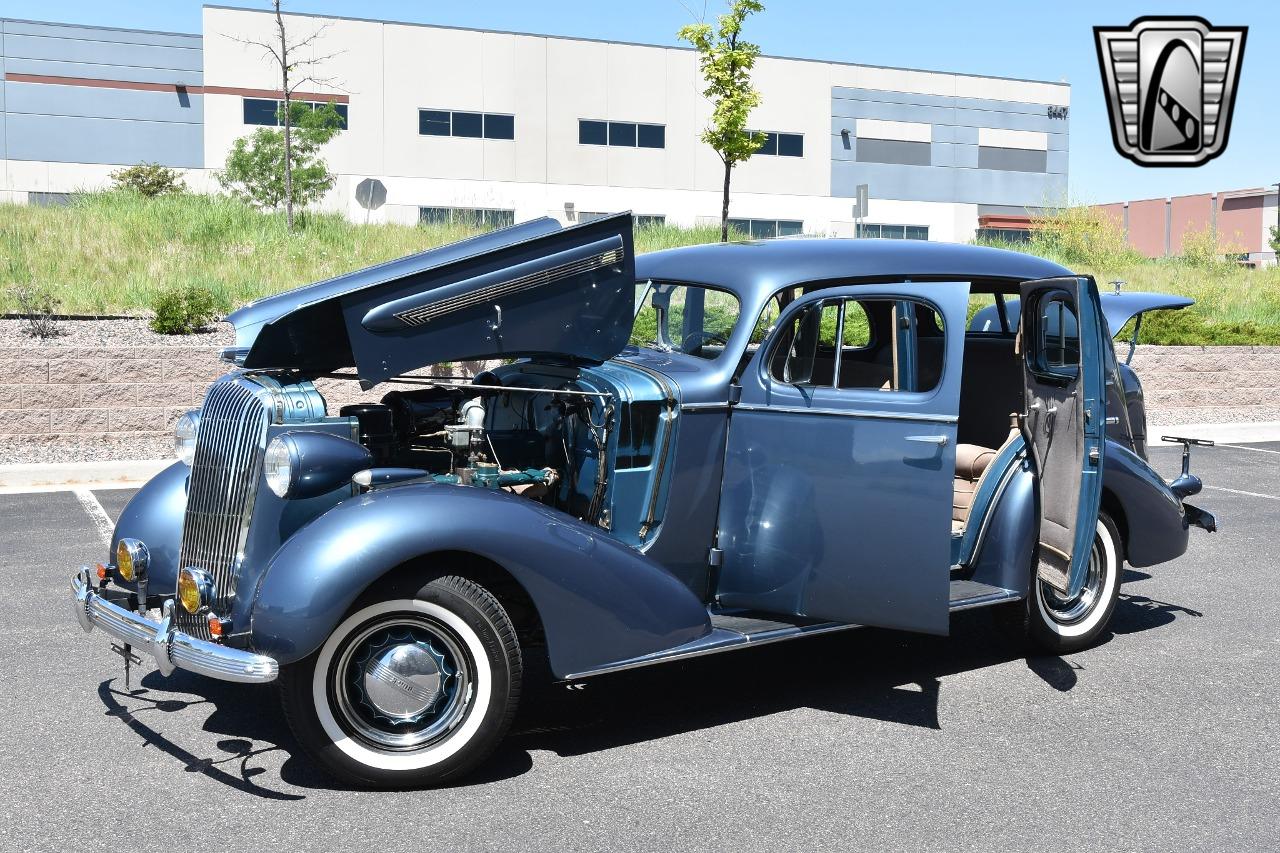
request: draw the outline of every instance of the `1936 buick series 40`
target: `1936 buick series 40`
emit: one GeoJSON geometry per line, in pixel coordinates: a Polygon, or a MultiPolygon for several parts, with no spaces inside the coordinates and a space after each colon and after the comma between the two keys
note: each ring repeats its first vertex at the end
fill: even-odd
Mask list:
{"type": "Polygon", "coordinates": [[[1158,304],[1132,295],[1108,317],[1094,282],[1035,256],[986,248],[901,241],[799,239],[689,247],[635,257],[628,213],[564,229],[551,220],[533,221],[265,299],[232,314],[238,344],[222,356],[236,365],[177,426],[178,461],[147,484],[121,513],[108,563],[78,573],[72,584],[77,620],[153,657],[163,675],[179,668],[232,682],[277,682],[285,713],[303,749],[339,778],[375,786],[415,786],[457,778],[483,760],[505,733],[520,697],[523,663],[537,654],[562,681],[866,624],[945,635],[954,611],[993,606],[1026,638],[1057,653],[1085,648],[1108,628],[1124,562],[1145,567],[1183,554],[1191,526],[1214,529],[1214,517],[1183,500],[1201,487],[1189,472],[1168,485],[1145,464],[1145,421],[1137,378],[1115,359],[1109,327],[1158,304]],[[330,413],[312,381],[325,375],[384,387],[367,402],[330,413]],[[470,380],[427,379],[413,371],[461,358],[509,361],[470,380]],[[968,323],[972,301],[989,304],[983,322],[968,323]]]}

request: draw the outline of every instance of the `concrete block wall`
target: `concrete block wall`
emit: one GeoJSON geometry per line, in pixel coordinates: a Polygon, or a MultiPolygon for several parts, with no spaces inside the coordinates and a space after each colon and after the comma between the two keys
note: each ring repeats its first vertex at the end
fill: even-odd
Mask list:
{"type": "MultiPolygon", "coordinates": [[[[0,463],[146,458],[164,458],[171,454],[171,428],[178,415],[199,405],[208,384],[227,369],[209,346],[106,347],[95,349],[29,346],[0,348],[6,382],[0,382],[0,463]]],[[[1140,347],[1133,362],[1146,390],[1149,420],[1153,425],[1280,420],[1280,347],[1145,347],[1140,347]]],[[[355,382],[321,379],[317,384],[333,414],[350,402],[378,399],[389,390],[408,386],[384,386],[363,393],[355,382]]],[[[469,376],[486,365],[464,362],[438,372],[469,376]]]]}

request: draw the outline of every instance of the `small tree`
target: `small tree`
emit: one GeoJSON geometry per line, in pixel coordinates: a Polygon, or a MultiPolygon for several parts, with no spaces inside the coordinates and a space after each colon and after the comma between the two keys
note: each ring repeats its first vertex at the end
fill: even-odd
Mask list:
{"type": "MultiPolygon", "coordinates": [[[[331,103],[313,109],[311,105],[294,102],[288,107],[292,115],[289,125],[297,132],[290,134],[275,128],[258,128],[252,135],[235,140],[227,156],[224,169],[217,176],[219,183],[233,195],[265,209],[285,208],[290,230],[294,227],[293,207],[304,207],[323,196],[336,181],[319,153],[320,148],[334,137],[341,128],[342,118],[331,103]]],[[[286,112],[282,104],[280,113],[286,112]]]]}
{"type": "Polygon", "coordinates": [[[314,44],[328,28],[328,24],[321,25],[305,38],[294,41],[289,39],[282,13],[282,0],[271,0],[278,36],[270,41],[262,40],[232,38],[240,43],[261,48],[266,58],[271,60],[279,76],[283,101],[281,110],[282,140],[282,155],[279,159],[282,164],[283,178],[282,197],[289,230],[294,228],[294,204],[299,195],[294,189],[296,159],[293,150],[295,143],[293,130],[296,125],[294,119],[301,114],[293,108],[293,96],[300,86],[306,84],[334,86],[333,79],[315,75],[315,69],[341,52],[322,55],[312,54],[300,60],[299,55],[314,44]]]}
{"type": "Polygon", "coordinates": [[[717,29],[704,22],[683,26],[677,37],[688,42],[698,51],[700,69],[707,85],[703,93],[714,105],[709,126],[702,132],[701,139],[716,151],[724,165],[721,229],[721,242],[727,242],[731,178],[734,167],[749,158],[764,145],[765,136],[748,132],[747,123],[751,112],[760,102],[760,94],[752,85],[750,75],[760,51],[759,46],[741,39],[742,26],[749,15],[763,11],[763,3],[758,0],[729,0],[729,11],[718,18],[717,29]]]}
{"type": "Polygon", "coordinates": [[[1272,225],[1269,229],[1270,233],[1269,242],[1272,251],[1276,253],[1278,258],[1280,258],[1280,226],[1272,225]]]}
{"type": "Polygon", "coordinates": [[[155,163],[144,162],[110,172],[110,176],[116,189],[131,190],[149,198],[167,194],[175,194],[184,192],[186,188],[181,174],[178,170],[155,163]]]}

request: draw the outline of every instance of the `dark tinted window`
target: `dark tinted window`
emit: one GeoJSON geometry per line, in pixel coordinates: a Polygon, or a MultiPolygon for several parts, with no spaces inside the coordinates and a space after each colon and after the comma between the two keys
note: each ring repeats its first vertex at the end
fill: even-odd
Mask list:
{"type": "Polygon", "coordinates": [[[778,152],[778,135],[770,132],[753,132],[752,136],[757,138],[763,135],[764,141],[761,147],[756,153],[766,155],[776,155],[778,152]]]}
{"type": "Polygon", "coordinates": [[[267,99],[245,98],[243,102],[243,118],[245,124],[253,125],[274,126],[278,125],[278,115],[279,101],[267,99]]]}
{"type": "Polygon", "coordinates": [[[637,147],[654,148],[665,148],[665,127],[661,125],[641,124],[637,126],[637,147]]]}
{"type": "Polygon", "coordinates": [[[419,224],[457,224],[480,228],[500,228],[514,224],[514,210],[477,208],[419,207],[419,224]]]}
{"type": "Polygon", "coordinates": [[[607,123],[602,121],[579,120],[579,143],[590,145],[608,145],[607,128],[607,123]]]}
{"type": "Polygon", "coordinates": [[[485,114],[483,124],[485,137],[491,139],[514,139],[514,115],[485,114]]]}
{"type": "Polygon", "coordinates": [[[778,153],[780,156],[803,157],[803,135],[783,133],[778,135],[778,153]]]}
{"type": "Polygon", "coordinates": [[[632,123],[620,122],[609,122],[609,146],[619,146],[634,147],[636,143],[636,125],[632,123]]]}
{"type": "Polygon", "coordinates": [[[482,114],[456,111],[452,113],[452,136],[459,137],[478,138],[482,136],[483,124],[482,114]]]}
{"type": "Polygon", "coordinates": [[[450,116],[449,111],[419,110],[419,131],[421,135],[430,135],[447,136],[451,135],[450,116]]]}

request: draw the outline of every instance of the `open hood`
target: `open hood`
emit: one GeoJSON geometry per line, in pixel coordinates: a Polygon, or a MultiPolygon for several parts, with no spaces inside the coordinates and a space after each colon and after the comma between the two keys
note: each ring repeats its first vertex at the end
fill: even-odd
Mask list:
{"type": "Polygon", "coordinates": [[[634,304],[634,257],[631,213],[622,213],[564,229],[550,217],[530,221],[262,299],[232,313],[227,319],[236,329],[235,361],[247,368],[293,368],[313,375],[353,366],[362,379],[375,383],[437,362],[499,358],[548,357],[574,362],[600,363],[619,353],[629,340],[634,304]]]}
{"type": "MultiPolygon", "coordinates": [[[[1149,292],[1122,292],[1100,292],[1100,304],[1111,334],[1115,336],[1133,317],[1152,310],[1179,310],[1194,304],[1194,299],[1182,296],[1149,292]]],[[[990,305],[977,312],[971,320],[969,326],[969,331],[1002,331],[996,305],[990,305]]],[[[1020,314],[1018,297],[1007,297],[1005,301],[1007,316],[1015,326],[1020,314]]]]}

